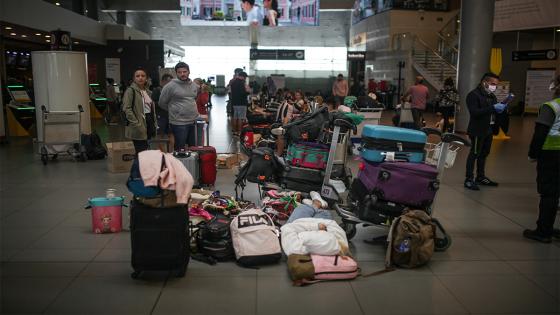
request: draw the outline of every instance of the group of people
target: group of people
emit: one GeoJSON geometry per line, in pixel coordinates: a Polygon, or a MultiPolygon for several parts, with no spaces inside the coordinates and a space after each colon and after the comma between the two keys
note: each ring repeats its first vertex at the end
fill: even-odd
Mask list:
{"type": "Polygon", "coordinates": [[[278,0],[263,0],[263,8],[256,4],[255,5],[255,0],[241,0],[241,5],[246,14],[246,20],[249,26],[255,26],[262,26],[261,25],[274,27],[278,25],[278,0]]]}
{"type": "Polygon", "coordinates": [[[135,71],[132,84],[123,92],[122,110],[126,118],[125,136],[133,142],[136,153],[149,149],[148,140],[154,138],[158,132],[163,135],[167,134],[174,150],[184,150],[186,146],[193,146],[202,142],[203,132],[203,124],[198,124],[199,121],[208,121],[207,105],[209,101],[209,94],[208,87],[199,79],[192,80],[189,78],[190,72],[189,66],[185,62],[180,62],[175,66],[176,80],[169,74],[164,74],[161,79],[161,88],[156,89],[151,94],[148,84],[148,76],[146,70],[140,68],[135,71]],[[198,139],[194,136],[198,135],[198,139]]]}

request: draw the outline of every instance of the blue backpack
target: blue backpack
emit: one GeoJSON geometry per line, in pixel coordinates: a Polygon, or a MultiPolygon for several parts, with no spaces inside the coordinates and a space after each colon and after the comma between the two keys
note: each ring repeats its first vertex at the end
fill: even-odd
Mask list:
{"type": "MultiPolygon", "coordinates": [[[[156,186],[145,186],[143,181],[141,175],[139,167],[139,161],[137,157],[133,162],[130,173],[130,175],[127,181],[127,188],[134,196],[139,197],[154,197],[159,196],[162,191],[160,187],[156,186]]],[[[165,164],[162,157],[162,170],[165,164]]]]}

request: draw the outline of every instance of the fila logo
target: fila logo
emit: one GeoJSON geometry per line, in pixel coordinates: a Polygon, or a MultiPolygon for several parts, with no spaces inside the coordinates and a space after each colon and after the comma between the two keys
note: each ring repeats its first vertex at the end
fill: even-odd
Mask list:
{"type": "Polygon", "coordinates": [[[266,215],[265,214],[261,215],[257,214],[248,214],[246,215],[240,215],[239,218],[238,224],[238,228],[242,228],[254,226],[265,225],[271,225],[266,215]]]}

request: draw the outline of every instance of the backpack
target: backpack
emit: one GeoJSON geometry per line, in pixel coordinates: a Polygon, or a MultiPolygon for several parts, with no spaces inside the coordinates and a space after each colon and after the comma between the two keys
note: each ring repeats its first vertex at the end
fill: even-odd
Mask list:
{"type": "Polygon", "coordinates": [[[81,135],[81,141],[86,154],[89,160],[95,160],[104,159],[107,155],[107,151],[103,145],[99,136],[94,130],[90,135],[84,134],[81,135]]]}
{"type": "Polygon", "coordinates": [[[255,266],[267,264],[272,264],[278,262],[282,256],[282,252],[279,239],[279,234],[271,218],[260,209],[251,209],[243,212],[232,220],[230,227],[235,255],[238,263],[243,266],[255,266]]]}
{"type": "Polygon", "coordinates": [[[289,140],[293,142],[296,141],[316,141],[321,134],[325,126],[329,121],[329,115],[327,107],[323,107],[310,114],[305,115],[298,119],[293,121],[283,127],[286,129],[286,135],[289,140]]]}
{"type": "MultiPolygon", "coordinates": [[[[139,159],[137,158],[133,160],[131,168],[129,177],[127,181],[126,185],[129,191],[136,197],[155,198],[162,195],[160,195],[162,191],[159,186],[145,186],[140,172],[139,165],[139,159]]],[[[162,164],[161,169],[165,168],[165,161],[162,156],[162,164]]]]}
{"type": "Polygon", "coordinates": [[[423,210],[409,210],[393,221],[390,228],[388,237],[389,241],[386,258],[386,267],[393,265],[405,268],[414,268],[426,264],[431,258],[434,252],[434,241],[436,228],[432,221],[430,216],[423,210]]]}
{"type": "Polygon", "coordinates": [[[197,225],[198,229],[193,235],[196,239],[197,249],[199,253],[209,257],[218,261],[228,261],[235,258],[230,230],[231,218],[219,215],[207,222],[202,222],[197,225]]]}

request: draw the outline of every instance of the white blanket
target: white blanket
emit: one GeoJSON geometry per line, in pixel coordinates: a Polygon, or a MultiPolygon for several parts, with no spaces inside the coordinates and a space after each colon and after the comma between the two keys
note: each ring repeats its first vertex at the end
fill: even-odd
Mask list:
{"type": "Polygon", "coordinates": [[[344,231],[334,220],[311,218],[302,218],[281,227],[281,242],[282,248],[287,256],[294,254],[337,255],[340,251],[342,245],[348,248],[348,242],[344,231]],[[327,227],[327,231],[319,230],[319,223],[323,224],[327,227]]]}

